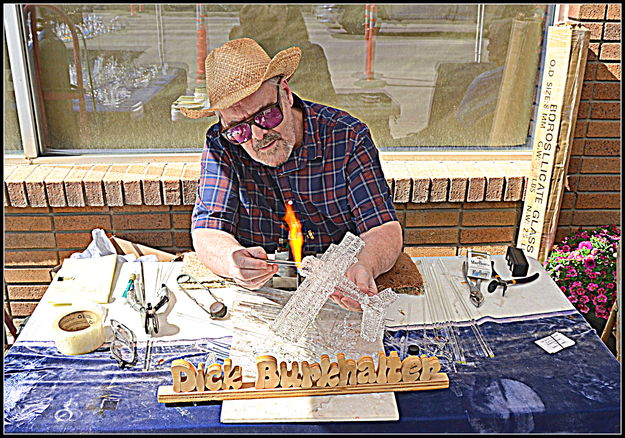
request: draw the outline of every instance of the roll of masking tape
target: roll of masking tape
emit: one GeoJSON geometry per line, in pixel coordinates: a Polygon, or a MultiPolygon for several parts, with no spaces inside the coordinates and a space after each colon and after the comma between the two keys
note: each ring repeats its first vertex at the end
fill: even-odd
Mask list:
{"type": "Polygon", "coordinates": [[[104,343],[106,338],[102,315],[96,311],[90,310],[77,310],[70,313],[64,314],[57,318],[54,325],[55,337],[55,342],[58,350],[65,355],[76,355],[88,353],[93,351],[100,347],[104,343]]]}

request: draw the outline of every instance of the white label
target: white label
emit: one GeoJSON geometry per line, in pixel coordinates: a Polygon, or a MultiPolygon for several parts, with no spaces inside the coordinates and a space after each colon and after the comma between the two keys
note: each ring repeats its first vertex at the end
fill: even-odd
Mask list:
{"type": "Polygon", "coordinates": [[[575,344],[575,341],[558,332],[556,332],[551,335],[541,339],[534,341],[537,345],[544,349],[547,352],[551,354],[558,352],[565,348],[569,347],[575,344]]]}

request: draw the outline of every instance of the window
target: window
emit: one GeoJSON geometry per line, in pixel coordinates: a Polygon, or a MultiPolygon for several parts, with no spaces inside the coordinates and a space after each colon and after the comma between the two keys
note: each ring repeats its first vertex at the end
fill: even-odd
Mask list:
{"type": "Polygon", "coordinates": [[[6,39],[4,45],[4,74],[3,78],[4,100],[4,153],[10,155],[21,153],[22,147],[21,138],[16,107],[14,87],[7,50],[6,39]]]}
{"type": "Polygon", "coordinates": [[[201,108],[205,102],[203,62],[209,51],[233,38],[252,37],[271,55],[296,44],[304,51],[302,60],[290,86],[300,97],[343,108],[368,124],[379,149],[391,151],[529,149],[527,139],[533,112],[543,35],[550,9],[546,5],[468,4],[382,4],[371,6],[363,4],[292,5],[284,4],[141,4],[27,5],[21,8],[25,28],[28,62],[37,106],[43,154],[60,154],[118,152],[200,152],[207,127],[217,119],[187,119],[178,111],[181,106],[201,108]]]}

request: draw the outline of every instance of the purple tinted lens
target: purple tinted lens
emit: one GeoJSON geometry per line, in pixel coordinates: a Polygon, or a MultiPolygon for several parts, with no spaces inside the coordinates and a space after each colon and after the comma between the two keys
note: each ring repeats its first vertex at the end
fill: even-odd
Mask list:
{"type": "Polygon", "coordinates": [[[282,114],[280,110],[277,106],[269,108],[261,113],[257,114],[254,118],[254,122],[263,128],[267,129],[271,129],[277,126],[281,123],[283,118],[282,114]]]}
{"type": "Polygon", "coordinates": [[[242,123],[235,126],[225,131],[225,134],[229,141],[239,144],[247,142],[251,137],[251,127],[246,123],[242,123]]]}

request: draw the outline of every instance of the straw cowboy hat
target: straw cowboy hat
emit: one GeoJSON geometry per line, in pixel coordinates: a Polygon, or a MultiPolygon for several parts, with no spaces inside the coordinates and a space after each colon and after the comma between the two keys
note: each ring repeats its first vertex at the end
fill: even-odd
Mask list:
{"type": "Polygon", "coordinates": [[[272,60],[257,42],[249,38],[242,38],[229,41],[220,47],[215,49],[206,57],[205,64],[207,94],[210,107],[199,110],[184,108],[179,109],[185,116],[196,119],[213,115],[216,110],[222,110],[227,108],[258,90],[264,81],[275,76],[284,76],[287,80],[295,73],[301,58],[301,49],[297,47],[291,47],[276,54],[272,60]]]}

